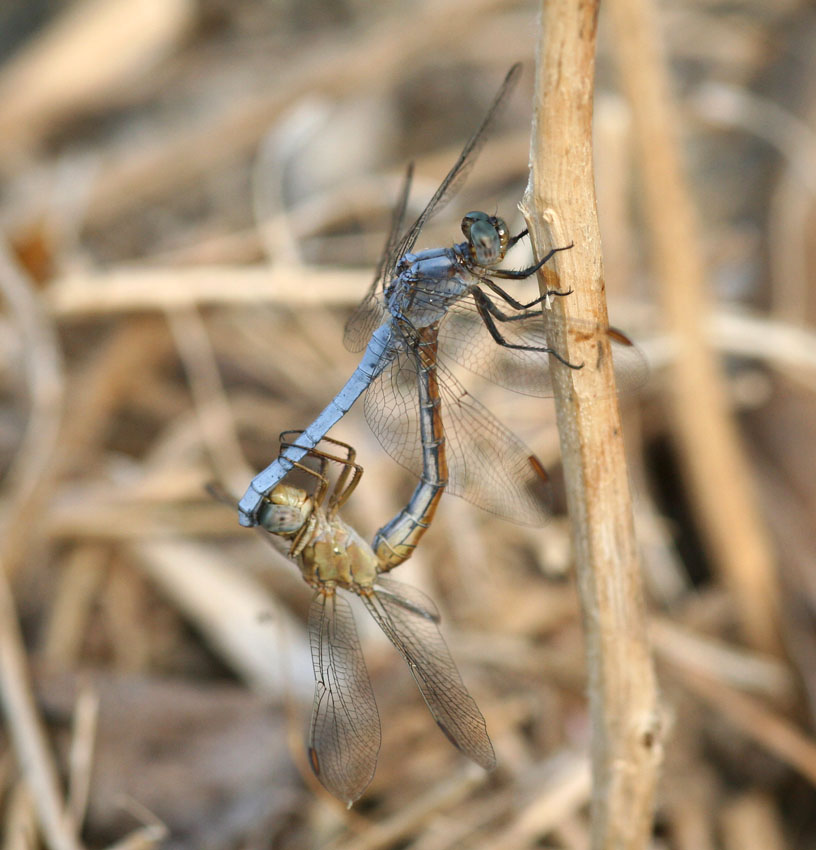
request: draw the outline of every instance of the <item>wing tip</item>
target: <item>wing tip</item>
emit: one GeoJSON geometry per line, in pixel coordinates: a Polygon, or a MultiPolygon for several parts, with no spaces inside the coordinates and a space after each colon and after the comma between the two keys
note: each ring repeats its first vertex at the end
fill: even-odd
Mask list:
{"type": "Polygon", "coordinates": [[[497,763],[494,749],[485,728],[484,731],[484,740],[480,742],[480,747],[467,747],[463,746],[438,718],[434,717],[437,725],[452,745],[458,750],[484,769],[489,772],[495,769],[497,763]]]}

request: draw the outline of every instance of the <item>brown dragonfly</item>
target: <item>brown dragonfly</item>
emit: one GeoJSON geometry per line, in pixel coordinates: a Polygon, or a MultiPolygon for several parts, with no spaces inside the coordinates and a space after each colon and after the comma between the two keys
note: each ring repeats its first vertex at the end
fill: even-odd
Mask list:
{"type": "MultiPolygon", "coordinates": [[[[402,511],[402,519],[378,533],[376,552],[338,513],[358,484],[363,471],[351,446],[326,437],[307,454],[317,465],[317,469],[299,461],[294,464],[313,483],[309,490],[280,482],[265,498],[258,512],[259,527],[285,544],[287,554],[314,590],[309,616],[309,631],[315,678],[315,690],[308,749],[311,766],[322,785],[350,807],[366,789],[374,775],[381,741],[380,719],[351,610],[342,592],[355,593],[408,665],[434,719],[453,745],[488,771],[496,765],[484,718],[463,681],[439,629],[440,616],[433,602],[420,591],[383,575],[408,558],[428,525],[442,489],[426,505],[426,512],[408,521],[402,511]],[[329,465],[340,467],[335,484],[330,486],[329,465]]],[[[289,445],[282,434],[282,452],[289,445]]]]}

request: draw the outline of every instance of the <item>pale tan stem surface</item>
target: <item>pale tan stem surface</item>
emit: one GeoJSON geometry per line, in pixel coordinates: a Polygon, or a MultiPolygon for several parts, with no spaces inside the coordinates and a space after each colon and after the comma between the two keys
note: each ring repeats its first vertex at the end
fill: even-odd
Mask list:
{"type": "Polygon", "coordinates": [[[20,632],[17,613],[4,565],[0,564],[0,702],[5,720],[5,726],[21,773],[31,793],[43,841],[50,850],[81,850],[82,846],[77,836],[75,826],[62,796],[56,766],[47,741],[37,709],[26,662],[26,652],[20,632]]]}
{"type": "Polygon", "coordinates": [[[753,481],[729,407],[724,383],[703,329],[711,305],[701,251],[699,223],[682,167],[668,77],[651,0],[609,0],[608,5],[622,81],[632,112],[636,159],[641,170],[645,222],[651,243],[654,271],[665,319],[676,338],[679,355],[665,385],[669,388],[670,416],[697,517],[716,567],[735,598],[745,640],[761,651],[778,651],[778,591],[773,557],[755,497],[753,481]]]}
{"type": "MultiPolygon", "coordinates": [[[[579,372],[552,361],[558,421],[586,639],[592,729],[593,809],[592,842],[593,848],[646,848],[650,839],[654,796],[661,751],[656,686],[647,635],[643,596],[619,414],[608,341],[592,335],[576,336],[554,333],[553,345],[573,363],[585,364],[579,372]]],[[[540,285],[575,290],[569,297],[556,299],[552,311],[604,326],[606,322],[603,271],[593,183],[591,130],[597,3],[550,0],[542,5],[542,34],[539,48],[531,179],[522,207],[539,257],[550,247],[574,244],[573,249],[557,254],[558,280],[549,272],[540,285]]]]}

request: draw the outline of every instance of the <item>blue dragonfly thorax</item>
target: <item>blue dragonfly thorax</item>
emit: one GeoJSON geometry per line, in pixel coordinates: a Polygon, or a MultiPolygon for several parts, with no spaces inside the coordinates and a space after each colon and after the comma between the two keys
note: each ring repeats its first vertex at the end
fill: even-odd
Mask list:
{"type": "Polygon", "coordinates": [[[406,321],[416,328],[428,327],[444,317],[450,305],[461,299],[478,279],[470,268],[468,243],[463,243],[451,247],[431,249],[413,254],[404,255],[397,267],[395,276],[386,288],[385,297],[388,311],[393,318],[399,321],[406,321]]]}

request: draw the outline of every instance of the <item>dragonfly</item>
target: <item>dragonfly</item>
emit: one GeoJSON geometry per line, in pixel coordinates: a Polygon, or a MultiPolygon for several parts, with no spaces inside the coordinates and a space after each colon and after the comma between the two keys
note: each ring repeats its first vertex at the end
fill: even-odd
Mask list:
{"type": "MultiPolygon", "coordinates": [[[[418,520],[411,546],[405,546],[405,525],[398,522],[392,539],[382,530],[377,534],[386,556],[382,558],[338,513],[360,481],[363,471],[351,446],[327,437],[303,459],[317,461],[318,469],[298,461],[293,464],[313,482],[309,490],[280,482],[264,499],[258,514],[259,531],[282,542],[289,558],[297,564],[305,581],[314,588],[308,624],[315,679],[315,691],[308,746],[310,766],[325,788],[349,807],[360,797],[374,776],[381,740],[381,728],[377,707],[350,607],[342,592],[355,593],[386,636],[405,660],[434,719],[451,743],[487,771],[495,768],[495,757],[483,715],[465,686],[439,629],[440,616],[433,602],[420,591],[383,575],[405,560],[429,524],[435,503],[418,520]],[[341,472],[330,489],[328,465],[338,464],[341,472]]],[[[281,434],[281,452],[292,446],[287,437],[298,432],[281,434]]]]}
{"type": "MultiPolygon", "coordinates": [[[[550,356],[567,368],[579,370],[584,364],[571,363],[551,345],[551,331],[558,319],[551,316],[545,326],[540,306],[571,292],[552,289],[525,304],[494,281],[527,279],[565,247],[553,249],[535,264],[519,270],[499,268],[509,249],[528,234],[525,229],[513,237],[502,218],[479,211],[467,213],[460,224],[466,240],[451,247],[412,252],[426,222],[452,198],[464,182],[521,73],[520,64],[512,66],[483,120],[416,221],[403,233],[414,168],[409,164],[393,214],[385,249],[365,298],[347,323],[344,342],[351,351],[364,351],[361,361],[348,381],[308,428],[264,470],[254,477],[239,504],[239,523],[254,526],[264,498],[329,431],[364,392],[365,418],[386,452],[432,487],[441,487],[490,512],[521,524],[542,525],[551,513],[547,471],[527,446],[466,390],[448,365],[451,360],[476,374],[521,393],[538,396],[552,395],[550,356]],[[447,450],[446,478],[430,480],[425,459],[429,441],[445,440],[447,450]],[[445,424],[438,434],[431,427],[433,418],[445,424]],[[422,399],[422,385],[435,391],[422,399]]],[[[610,342],[618,381],[632,387],[642,382],[646,360],[623,332],[573,322],[559,326],[559,333],[579,334],[584,340],[602,332],[610,342]]]]}

